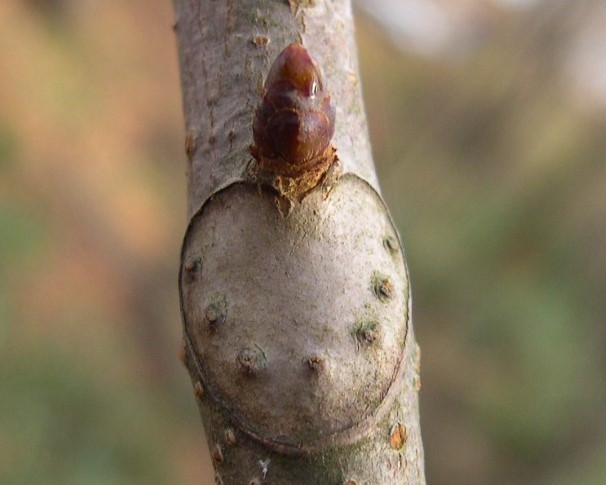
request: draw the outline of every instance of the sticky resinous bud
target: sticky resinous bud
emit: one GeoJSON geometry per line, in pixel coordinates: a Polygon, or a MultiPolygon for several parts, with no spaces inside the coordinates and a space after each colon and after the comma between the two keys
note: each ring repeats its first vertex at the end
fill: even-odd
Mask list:
{"type": "Polygon", "coordinates": [[[300,199],[301,193],[305,193],[318,184],[324,174],[336,159],[335,152],[331,142],[335,127],[335,110],[331,103],[330,96],[325,87],[320,69],[306,49],[302,45],[294,43],[288,46],[278,55],[267,76],[264,86],[264,96],[256,111],[253,126],[254,145],[250,149],[258,164],[257,169],[261,174],[292,179],[288,184],[298,186],[285,195],[300,199]]]}

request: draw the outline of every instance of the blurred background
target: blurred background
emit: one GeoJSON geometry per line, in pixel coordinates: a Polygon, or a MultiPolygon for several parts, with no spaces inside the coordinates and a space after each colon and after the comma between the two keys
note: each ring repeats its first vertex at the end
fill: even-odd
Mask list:
{"type": "MultiPolygon", "coordinates": [[[[357,31],[367,112],[379,178],[405,243],[413,283],[415,329],[422,351],[421,409],[428,484],[606,484],[606,326],[606,4],[601,0],[361,0],[356,3],[357,31]]],[[[1,0],[0,11],[0,484],[209,484],[214,482],[189,380],[177,357],[180,333],[176,278],[179,248],[186,221],[184,136],[171,3],[142,0],[1,0]]]]}

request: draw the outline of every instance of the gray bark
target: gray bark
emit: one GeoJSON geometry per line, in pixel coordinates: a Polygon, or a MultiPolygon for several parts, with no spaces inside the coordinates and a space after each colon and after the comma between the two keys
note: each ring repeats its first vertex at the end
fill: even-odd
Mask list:
{"type": "Polygon", "coordinates": [[[350,1],[174,0],[185,118],[190,223],[184,239],[179,283],[184,330],[184,359],[189,370],[215,466],[217,484],[416,484],[425,482],[418,410],[420,352],[413,335],[409,281],[399,237],[380,195],[370,150],[362,101],[350,1]],[[275,193],[254,184],[247,175],[254,111],[261,98],[264,78],[277,54],[291,42],[301,42],[321,65],[337,113],[334,139],[341,175],[324,181],[286,215],[276,207],[275,193]]]}

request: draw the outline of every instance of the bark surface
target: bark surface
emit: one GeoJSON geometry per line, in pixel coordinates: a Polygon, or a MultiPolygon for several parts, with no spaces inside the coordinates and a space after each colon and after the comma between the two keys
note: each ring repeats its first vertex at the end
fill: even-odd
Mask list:
{"type": "Polygon", "coordinates": [[[179,281],[184,333],[184,359],[189,370],[215,466],[217,484],[416,484],[425,482],[418,410],[420,352],[412,330],[408,274],[397,231],[381,198],[370,151],[361,95],[350,1],[174,0],[185,118],[188,165],[188,213],[191,219],[184,240],[179,281]],[[253,116],[263,93],[264,78],[277,54],[293,41],[303,44],[319,63],[336,110],[336,127],[332,143],[337,151],[339,169],[287,212],[277,202],[275,191],[258,185],[250,176],[253,116]]]}

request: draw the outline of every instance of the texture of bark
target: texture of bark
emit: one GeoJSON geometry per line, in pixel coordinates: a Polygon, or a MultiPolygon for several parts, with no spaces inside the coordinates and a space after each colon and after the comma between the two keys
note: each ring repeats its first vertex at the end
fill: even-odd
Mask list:
{"type": "Polygon", "coordinates": [[[412,330],[408,276],[399,237],[380,195],[370,151],[361,94],[350,2],[345,0],[174,0],[185,118],[189,189],[188,213],[191,218],[183,246],[179,283],[184,330],[184,359],[189,370],[215,466],[217,484],[416,484],[425,482],[418,410],[420,353],[412,330]],[[249,175],[253,114],[262,96],[264,79],[276,55],[293,41],[303,44],[324,70],[325,83],[336,109],[336,128],[332,143],[337,150],[340,176],[328,178],[286,214],[276,206],[275,193],[254,184],[249,175]]]}

